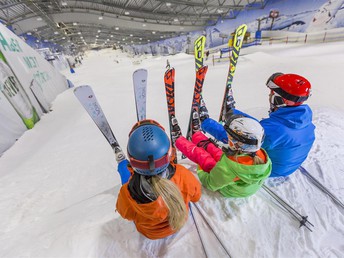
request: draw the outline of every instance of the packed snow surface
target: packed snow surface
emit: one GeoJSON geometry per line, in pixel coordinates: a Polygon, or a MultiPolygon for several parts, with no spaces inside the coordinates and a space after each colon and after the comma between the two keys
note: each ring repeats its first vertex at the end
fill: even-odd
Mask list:
{"type": "MultiPolygon", "coordinates": [[[[152,241],[139,234],[133,223],[122,219],[114,209],[121,183],[112,149],[73,94],[73,89],[69,89],[57,97],[53,104],[53,111],[43,116],[41,120],[33,129],[26,132],[0,159],[0,257],[206,257],[191,215],[183,230],[165,239],[152,241]]],[[[248,198],[225,198],[202,187],[202,198],[198,204],[211,226],[234,258],[261,257],[281,258],[298,257],[344,257],[344,211],[312,184],[299,170],[284,180],[276,181],[269,180],[265,183],[303,215],[307,215],[310,222],[314,224],[313,233],[307,230],[282,209],[262,190],[248,198]]],[[[260,119],[268,115],[268,90],[264,84],[272,73],[279,72],[300,74],[309,79],[313,85],[312,96],[308,102],[314,113],[313,121],[316,126],[316,140],[310,153],[303,166],[344,203],[344,89],[342,79],[344,68],[344,43],[340,42],[314,45],[302,44],[261,45],[242,50],[234,77],[233,88],[237,108],[260,119]]],[[[125,151],[129,132],[136,119],[132,79],[133,71],[143,68],[148,70],[147,117],[157,120],[168,130],[168,120],[163,78],[167,58],[176,71],[175,81],[176,93],[176,115],[185,134],[188,122],[195,75],[193,55],[131,57],[119,50],[104,50],[88,53],[81,66],[75,68],[76,73],[66,75],[76,85],[91,85],[121,146],[125,151]]],[[[203,94],[211,117],[218,119],[228,68],[228,62],[212,62],[211,54],[206,63],[209,67],[204,86],[203,94]]],[[[196,209],[193,210],[208,257],[226,257],[224,251],[196,209]]],[[[183,164],[195,173],[196,166],[190,160],[181,160],[183,164]]]]}

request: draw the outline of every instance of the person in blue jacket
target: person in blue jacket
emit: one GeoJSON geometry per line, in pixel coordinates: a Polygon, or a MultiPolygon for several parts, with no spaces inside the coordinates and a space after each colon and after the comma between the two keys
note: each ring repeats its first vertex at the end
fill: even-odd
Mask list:
{"type": "MultiPolygon", "coordinates": [[[[287,176],[294,172],[306,159],[315,139],[315,127],[312,121],[312,111],[308,105],[302,103],[309,98],[311,91],[311,84],[307,79],[299,75],[293,74],[274,73],[268,80],[266,84],[270,91],[269,97],[270,105],[269,118],[263,119],[260,122],[265,131],[265,139],[262,148],[266,150],[272,162],[272,171],[270,177],[274,177],[287,176]]],[[[222,126],[214,120],[208,117],[205,106],[201,106],[200,111],[200,116],[202,123],[202,129],[211,134],[218,140],[227,143],[228,141],[226,133],[222,126]]],[[[251,117],[250,116],[236,109],[231,111],[235,114],[240,114],[251,117]]]]}

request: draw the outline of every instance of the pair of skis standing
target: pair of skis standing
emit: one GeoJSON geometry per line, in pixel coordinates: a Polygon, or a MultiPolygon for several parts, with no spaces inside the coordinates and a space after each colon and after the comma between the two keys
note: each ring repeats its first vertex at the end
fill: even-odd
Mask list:
{"type": "MultiPolygon", "coordinates": [[[[111,146],[116,156],[116,160],[120,162],[126,158],[124,153],[121,148],[90,86],[78,86],[74,91],[76,96],[89,114],[111,146]]],[[[208,67],[203,65],[203,59],[206,36],[201,36],[195,42],[195,59],[196,77],[188,127],[186,138],[189,140],[194,132],[200,130],[200,124],[199,113],[201,105],[205,105],[202,96],[202,89],[205,77],[208,67]]],[[[225,114],[234,107],[235,102],[233,97],[232,86],[233,79],[240,51],[247,26],[244,24],[237,28],[234,38],[226,84],[222,105],[219,117],[219,122],[225,122],[225,114]]],[[[168,110],[169,122],[174,162],[177,163],[177,154],[175,144],[177,133],[175,129],[178,124],[175,111],[175,90],[174,83],[175,69],[170,67],[168,62],[167,69],[164,75],[165,90],[168,110]]],[[[147,70],[143,69],[139,69],[134,72],[133,77],[137,117],[138,121],[146,118],[146,98],[147,76],[147,70]]],[[[303,216],[293,208],[285,201],[265,185],[263,185],[263,189],[294,218],[300,222],[300,227],[305,226],[311,231],[310,226],[314,225],[307,220],[307,216],[303,216]]],[[[344,209],[344,205],[326,188],[315,179],[301,166],[301,172],[310,179],[313,184],[332,198],[334,202],[344,209]]],[[[219,241],[229,257],[230,255],[225,246],[210,225],[205,216],[201,216],[219,241]]],[[[203,215],[197,203],[190,207],[195,207],[200,215],[203,215]]],[[[199,234],[205,254],[207,253],[200,234],[199,234]]],[[[198,230],[197,222],[193,217],[197,230],[198,230]]]]}

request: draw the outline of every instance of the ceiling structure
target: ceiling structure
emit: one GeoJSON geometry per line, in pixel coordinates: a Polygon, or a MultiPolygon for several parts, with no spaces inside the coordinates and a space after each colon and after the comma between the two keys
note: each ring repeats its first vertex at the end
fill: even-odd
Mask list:
{"type": "Polygon", "coordinates": [[[144,44],[181,35],[190,31],[201,30],[206,26],[215,25],[219,20],[234,19],[242,10],[263,9],[268,1],[264,0],[125,0],[82,0],[78,1],[56,0],[44,0],[40,1],[34,0],[0,0],[0,18],[3,22],[12,27],[17,35],[26,34],[35,36],[38,40],[52,42],[66,47],[71,45],[87,47],[132,44],[144,44]]]}

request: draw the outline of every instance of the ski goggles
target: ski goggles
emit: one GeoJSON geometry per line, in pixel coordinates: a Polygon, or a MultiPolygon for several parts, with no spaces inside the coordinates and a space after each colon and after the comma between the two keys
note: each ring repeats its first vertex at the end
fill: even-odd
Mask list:
{"type": "Polygon", "coordinates": [[[234,139],[242,143],[250,145],[257,145],[259,140],[255,139],[248,138],[242,135],[238,134],[234,131],[226,124],[225,123],[224,128],[229,135],[234,139]]]}
{"type": "Polygon", "coordinates": [[[242,115],[231,115],[223,126],[227,133],[234,139],[242,143],[250,145],[256,145],[258,144],[258,140],[256,139],[248,138],[243,135],[239,134],[230,128],[230,126],[231,122],[235,119],[245,117],[242,115]]]}
{"type": "Polygon", "coordinates": [[[164,132],[165,130],[159,123],[152,119],[146,119],[144,120],[138,121],[132,128],[129,134],[129,137],[132,133],[132,132],[141,126],[146,125],[153,125],[157,126],[163,130],[164,132]]]}

